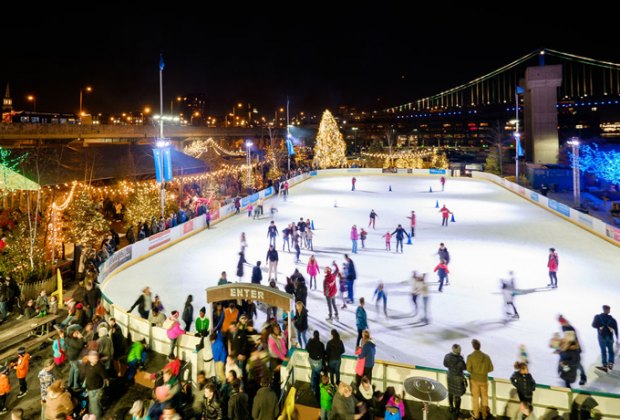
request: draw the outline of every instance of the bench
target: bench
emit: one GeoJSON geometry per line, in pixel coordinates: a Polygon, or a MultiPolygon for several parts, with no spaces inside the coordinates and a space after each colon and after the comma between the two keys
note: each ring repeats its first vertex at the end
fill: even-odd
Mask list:
{"type": "Polygon", "coordinates": [[[43,344],[51,341],[57,333],[53,331],[40,336],[36,336],[32,335],[26,338],[27,341],[21,341],[17,343],[10,347],[4,349],[4,350],[0,355],[0,361],[3,365],[7,364],[8,360],[17,358],[17,352],[18,348],[22,346],[25,347],[26,351],[30,353],[39,349],[41,346],[43,344]],[[31,339],[29,337],[37,337],[31,339]]]}
{"type": "MultiPolygon", "coordinates": [[[[12,322],[7,328],[0,329],[0,351],[5,351],[6,348],[12,347],[14,343],[19,343],[33,334],[33,332],[40,328],[42,331],[40,335],[43,336],[50,334],[50,325],[57,321],[66,317],[66,311],[61,311],[57,314],[53,314],[42,317],[38,317],[25,320],[19,320],[16,325],[12,322]]],[[[56,333],[53,330],[51,334],[56,333]]]]}

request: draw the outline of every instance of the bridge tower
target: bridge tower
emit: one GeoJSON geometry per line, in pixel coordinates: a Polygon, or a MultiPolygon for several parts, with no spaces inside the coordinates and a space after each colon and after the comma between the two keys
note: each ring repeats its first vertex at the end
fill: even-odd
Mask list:
{"type": "Polygon", "coordinates": [[[8,113],[12,112],[13,109],[12,104],[12,100],[10,96],[10,92],[9,83],[7,82],[5,93],[3,100],[2,111],[3,113],[7,112],[8,113]]]}
{"type": "Polygon", "coordinates": [[[525,73],[524,117],[527,156],[536,164],[558,163],[559,145],[558,129],[557,90],[562,84],[562,65],[548,65],[544,66],[528,67],[525,73]]]}

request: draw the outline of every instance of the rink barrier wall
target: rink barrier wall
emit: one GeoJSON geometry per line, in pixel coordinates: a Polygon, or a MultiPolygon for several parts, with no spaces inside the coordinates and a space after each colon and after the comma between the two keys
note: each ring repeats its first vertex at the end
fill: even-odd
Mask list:
{"type": "Polygon", "coordinates": [[[487,173],[474,171],[471,176],[474,178],[487,180],[499,185],[552,213],[566,220],[607,241],[612,244],[620,247],[620,229],[601,220],[579,211],[573,208],[534,191],[495,175],[487,173]]]}
{"type": "MultiPolygon", "coordinates": [[[[597,404],[595,410],[602,415],[602,419],[620,419],[620,396],[612,394],[593,391],[580,390],[537,384],[536,390],[533,397],[533,404],[536,414],[539,418],[553,410],[557,410],[561,416],[572,411],[574,405],[579,406],[588,398],[593,398],[597,404]]],[[[376,389],[383,391],[389,386],[393,386],[399,394],[403,389],[403,384],[405,379],[412,376],[424,377],[440,382],[447,388],[447,370],[438,369],[380,360],[376,360],[373,372],[372,382],[376,389]]],[[[488,387],[489,393],[489,406],[493,414],[506,416],[512,419],[519,406],[519,400],[516,390],[508,379],[489,377],[488,387]]],[[[311,372],[307,350],[291,349],[288,354],[289,360],[282,365],[282,378],[287,378],[288,382],[283,385],[293,385],[297,379],[309,383],[311,372]]],[[[342,357],[341,370],[341,380],[347,383],[355,381],[355,373],[356,357],[346,355],[342,357]]],[[[461,408],[465,410],[473,409],[469,385],[466,393],[462,400],[461,408]]],[[[437,404],[448,408],[448,398],[437,404]]],[[[417,401],[406,392],[404,398],[417,401]]]]}
{"type": "MultiPolygon", "coordinates": [[[[146,339],[149,348],[157,353],[168,355],[171,349],[166,330],[160,327],[154,327],[146,320],[113,303],[105,294],[105,289],[108,283],[116,274],[137,263],[161,251],[206,229],[206,216],[201,215],[176,226],[129,245],[117,251],[99,267],[98,281],[102,286],[103,300],[108,316],[116,318],[117,324],[134,340],[146,339]]],[[[210,376],[215,376],[215,369],[209,339],[204,340],[204,348],[198,352],[194,351],[201,338],[186,334],[178,338],[174,352],[183,360],[190,363],[192,380],[196,379],[196,372],[203,370],[210,376]]],[[[211,210],[211,225],[216,224],[234,215],[235,211],[234,203],[211,210]]],[[[250,203],[255,203],[260,198],[266,199],[272,197],[275,192],[272,186],[248,196],[242,198],[242,214],[250,203]]],[[[288,180],[290,188],[310,178],[308,172],[288,180]]]]}

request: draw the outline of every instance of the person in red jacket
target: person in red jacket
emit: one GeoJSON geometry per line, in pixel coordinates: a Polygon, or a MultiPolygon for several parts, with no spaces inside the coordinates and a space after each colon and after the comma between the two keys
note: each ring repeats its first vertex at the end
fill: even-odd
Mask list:
{"type": "Polygon", "coordinates": [[[438,211],[442,214],[442,226],[448,226],[448,219],[450,214],[452,214],[452,212],[447,208],[445,204],[444,204],[442,208],[438,211]]]}
{"type": "Polygon", "coordinates": [[[337,280],[332,271],[330,267],[325,267],[324,292],[325,297],[326,297],[329,314],[328,321],[332,321],[332,307],[334,312],[336,321],[338,321],[338,311],[337,306],[335,302],[338,289],[337,286],[337,280]]]}
{"type": "Polygon", "coordinates": [[[356,177],[352,177],[352,181],[351,179],[352,185],[352,191],[355,191],[356,179],[356,177]]]}
{"type": "Polygon", "coordinates": [[[549,274],[550,282],[547,286],[553,288],[557,288],[557,272],[559,264],[558,254],[554,248],[549,248],[548,262],[547,266],[549,270],[549,274]]]}
{"type": "Polygon", "coordinates": [[[438,272],[439,282],[440,282],[438,291],[441,293],[443,288],[444,282],[449,272],[448,266],[446,265],[446,261],[442,259],[439,264],[435,267],[434,272],[438,272]]]}

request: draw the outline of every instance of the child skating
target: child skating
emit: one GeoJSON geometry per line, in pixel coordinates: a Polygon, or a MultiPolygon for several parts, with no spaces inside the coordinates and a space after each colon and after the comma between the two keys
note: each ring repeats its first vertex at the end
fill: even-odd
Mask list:
{"type": "Polygon", "coordinates": [[[388,231],[387,230],[386,234],[382,235],[383,238],[385,238],[385,247],[386,251],[391,251],[391,238],[392,234],[388,231]]]}
{"type": "Polygon", "coordinates": [[[383,281],[380,281],[377,287],[374,292],[373,297],[376,301],[376,309],[378,313],[379,311],[379,307],[381,299],[383,302],[383,310],[386,317],[387,318],[388,318],[387,309],[387,294],[385,290],[384,289],[384,285],[383,281]]]}

